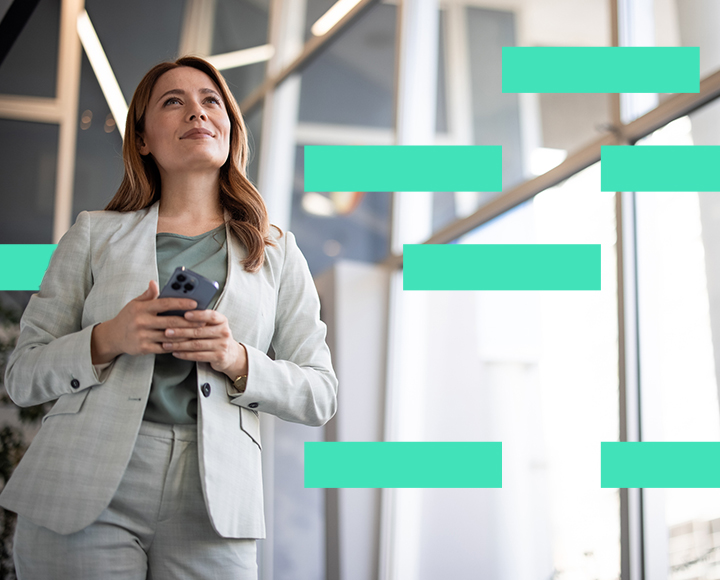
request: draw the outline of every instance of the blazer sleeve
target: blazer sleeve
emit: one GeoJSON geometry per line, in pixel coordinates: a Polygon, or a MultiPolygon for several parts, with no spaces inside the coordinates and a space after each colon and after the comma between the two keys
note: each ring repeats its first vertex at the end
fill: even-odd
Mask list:
{"type": "Polygon", "coordinates": [[[38,293],[32,295],[20,321],[20,334],[15,348],[8,360],[5,376],[5,386],[10,397],[19,406],[31,406],[56,399],[65,394],[78,392],[101,383],[107,379],[109,369],[103,372],[101,381],[91,362],[91,336],[93,325],[81,328],[84,302],[92,286],[90,213],[84,211],[80,213],[75,223],[60,240],[44,276],[38,293]]]}
{"type": "Polygon", "coordinates": [[[298,247],[291,231],[284,234],[285,246],[284,261],[279,285],[274,333],[272,344],[276,360],[270,359],[264,352],[243,343],[248,354],[248,379],[245,392],[231,398],[233,404],[273,414],[284,420],[317,426],[325,424],[335,413],[337,402],[337,379],[332,367],[330,351],[326,343],[326,326],[320,319],[320,304],[317,292],[306,261],[298,247]]]}

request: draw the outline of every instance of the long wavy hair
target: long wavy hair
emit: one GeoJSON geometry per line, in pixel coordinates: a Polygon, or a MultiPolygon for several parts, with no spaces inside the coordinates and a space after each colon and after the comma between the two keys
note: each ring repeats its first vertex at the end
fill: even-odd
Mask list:
{"type": "MultiPolygon", "coordinates": [[[[248,153],[249,149],[246,127],[238,105],[220,72],[210,63],[198,57],[184,56],[173,62],[163,62],[153,67],[143,78],[136,89],[128,110],[123,148],[125,173],[120,187],[105,209],[112,211],[128,212],[144,209],[160,199],[161,177],[156,163],[151,154],[144,156],[139,153],[138,138],[145,130],[145,115],[155,83],[164,73],[179,67],[190,67],[202,71],[212,79],[220,90],[231,124],[229,152],[228,159],[220,169],[219,182],[221,206],[228,211],[230,218],[227,222],[231,231],[247,249],[247,257],[240,262],[247,272],[255,272],[263,266],[265,245],[275,245],[270,234],[270,225],[266,206],[259,192],[247,177],[248,153]]],[[[273,225],[281,235],[280,229],[273,225]]]]}

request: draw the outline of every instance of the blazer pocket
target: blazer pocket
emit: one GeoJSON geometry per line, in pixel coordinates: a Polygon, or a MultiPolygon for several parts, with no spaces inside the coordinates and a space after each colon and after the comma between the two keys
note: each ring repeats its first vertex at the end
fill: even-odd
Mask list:
{"type": "Polygon", "coordinates": [[[258,446],[261,449],[259,417],[257,412],[247,408],[240,406],[240,427],[258,446]]]}
{"type": "Polygon", "coordinates": [[[91,389],[88,388],[78,393],[70,393],[62,395],[56,402],[49,412],[43,417],[42,422],[43,423],[50,417],[63,414],[75,414],[80,411],[87,396],[91,389]]]}

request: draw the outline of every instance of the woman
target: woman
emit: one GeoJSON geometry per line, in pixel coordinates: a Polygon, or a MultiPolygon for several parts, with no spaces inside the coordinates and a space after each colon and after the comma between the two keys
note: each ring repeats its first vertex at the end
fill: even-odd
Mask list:
{"type": "Polygon", "coordinates": [[[335,413],[337,384],[319,315],[319,302],[307,265],[291,234],[270,228],[262,198],[246,178],[247,136],[239,109],[219,71],[201,58],[188,57],[155,66],[140,82],[129,108],[123,150],[126,176],[106,211],[82,212],[59,243],[40,287],[24,311],[18,343],[8,362],[5,383],[11,398],[22,407],[58,399],[0,498],[0,505],[19,513],[15,542],[15,561],[19,579],[256,578],[255,539],[264,537],[258,410],[307,425],[323,425],[335,413]],[[196,307],[189,299],[158,298],[159,289],[180,264],[221,283],[221,290],[209,309],[178,316],[156,316],[163,311],[196,307]],[[275,361],[265,354],[273,346],[275,361]]]}

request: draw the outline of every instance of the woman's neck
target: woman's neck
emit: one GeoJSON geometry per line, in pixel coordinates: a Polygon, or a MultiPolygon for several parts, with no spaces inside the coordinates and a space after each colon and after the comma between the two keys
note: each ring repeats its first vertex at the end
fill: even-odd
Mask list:
{"type": "Polygon", "coordinates": [[[213,175],[202,174],[162,175],[161,196],[158,215],[161,219],[173,221],[184,221],[202,223],[221,221],[225,218],[219,199],[219,177],[217,173],[213,175]]]}

